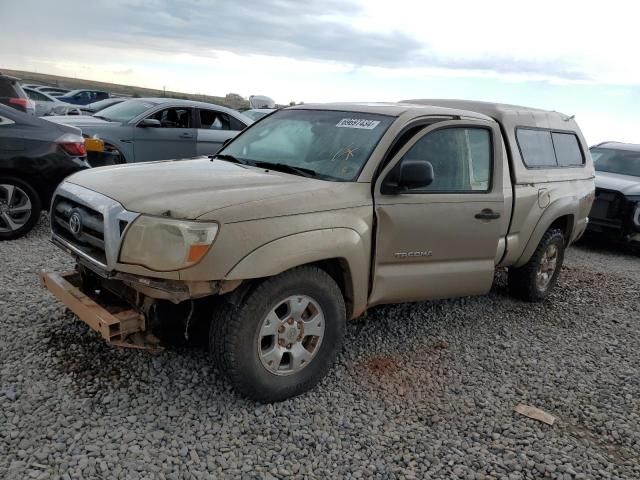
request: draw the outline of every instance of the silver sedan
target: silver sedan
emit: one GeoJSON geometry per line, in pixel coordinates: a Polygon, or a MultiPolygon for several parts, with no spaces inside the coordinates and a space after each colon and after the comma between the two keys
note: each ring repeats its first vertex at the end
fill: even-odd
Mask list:
{"type": "Polygon", "coordinates": [[[75,106],[59,100],[55,97],[48,94],[23,85],[23,89],[29,98],[35,102],[36,114],[38,116],[61,114],[63,111],[65,114],[80,115],[80,110],[75,106]]]}
{"type": "Polygon", "coordinates": [[[226,140],[232,138],[249,125],[253,123],[251,119],[232,109],[207,103],[185,100],[161,98],[143,98],[128,100],[100,111],[92,116],[61,116],[43,117],[48,120],[80,128],[85,136],[98,138],[104,141],[106,149],[115,154],[118,163],[187,158],[203,155],[215,154],[226,140]]]}

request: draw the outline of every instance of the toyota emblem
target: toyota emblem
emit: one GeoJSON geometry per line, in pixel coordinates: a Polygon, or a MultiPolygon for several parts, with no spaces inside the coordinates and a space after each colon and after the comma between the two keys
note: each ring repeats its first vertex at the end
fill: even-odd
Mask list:
{"type": "Polygon", "coordinates": [[[82,227],[82,220],[80,214],[77,212],[73,212],[69,219],[69,227],[74,236],[78,236],[80,234],[82,227]]]}

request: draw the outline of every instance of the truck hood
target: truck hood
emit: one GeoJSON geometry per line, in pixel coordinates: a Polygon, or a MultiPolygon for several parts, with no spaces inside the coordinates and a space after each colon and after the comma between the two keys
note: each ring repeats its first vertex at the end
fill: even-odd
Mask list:
{"type": "Polygon", "coordinates": [[[280,172],[235,164],[221,160],[213,160],[204,157],[188,160],[173,160],[97,168],[83,171],[68,177],[66,181],[103,194],[121,203],[128,211],[184,219],[210,219],[225,223],[261,219],[279,216],[347,208],[370,204],[370,185],[365,183],[323,181],[280,172]]]}
{"type": "Polygon", "coordinates": [[[112,122],[97,118],[90,115],[71,115],[67,116],[49,116],[41,117],[49,121],[60,124],[71,125],[80,128],[86,127],[107,126],[116,126],[122,124],[119,122],[112,122]]]}
{"type": "Polygon", "coordinates": [[[596,187],[620,192],[626,196],[640,196],[640,177],[613,173],[596,171],[596,187]]]}

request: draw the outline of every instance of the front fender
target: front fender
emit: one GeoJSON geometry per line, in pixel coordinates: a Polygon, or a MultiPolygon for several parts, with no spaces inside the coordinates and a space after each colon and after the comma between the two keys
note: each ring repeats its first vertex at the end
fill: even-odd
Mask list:
{"type": "Polygon", "coordinates": [[[132,133],[130,129],[126,127],[116,126],[110,127],[88,127],[82,128],[82,132],[89,136],[96,136],[107,144],[111,145],[119,150],[121,154],[125,157],[126,163],[131,163],[135,161],[134,150],[134,145],[132,137],[132,133]]]}
{"type": "Polygon", "coordinates": [[[357,231],[347,228],[336,228],[310,231],[291,235],[274,240],[260,247],[244,257],[225,276],[225,280],[241,280],[273,276],[298,266],[330,259],[341,259],[347,262],[352,283],[351,288],[353,294],[353,317],[357,316],[366,309],[371,251],[370,240],[363,238],[357,231]]]}

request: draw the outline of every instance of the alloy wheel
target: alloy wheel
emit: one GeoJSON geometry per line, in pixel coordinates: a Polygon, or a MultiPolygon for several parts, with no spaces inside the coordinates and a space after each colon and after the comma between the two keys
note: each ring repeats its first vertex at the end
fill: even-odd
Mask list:
{"type": "Polygon", "coordinates": [[[322,310],[317,302],[309,296],[303,295],[292,295],[277,303],[266,316],[260,326],[257,344],[259,358],[265,369],[276,375],[290,375],[298,372],[310,363],[319,350],[325,333],[325,319],[322,310]]]}
{"type": "Polygon", "coordinates": [[[536,281],[537,286],[540,291],[545,291],[548,287],[553,277],[557,267],[558,253],[558,249],[556,245],[550,244],[544,252],[538,266],[536,281]]]}
{"type": "Polygon", "coordinates": [[[30,219],[32,212],[32,204],[30,199],[26,192],[18,186],[10,184],[0,184],[0,232],[12,232],[17,230],[24,226],[30,219]]]}

